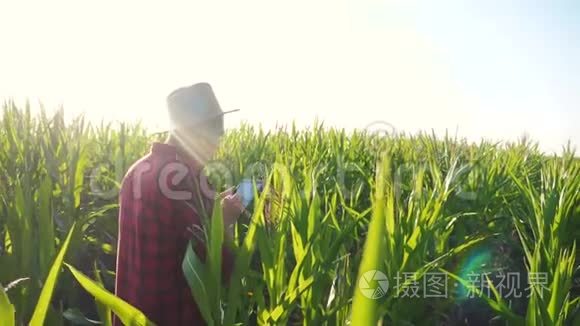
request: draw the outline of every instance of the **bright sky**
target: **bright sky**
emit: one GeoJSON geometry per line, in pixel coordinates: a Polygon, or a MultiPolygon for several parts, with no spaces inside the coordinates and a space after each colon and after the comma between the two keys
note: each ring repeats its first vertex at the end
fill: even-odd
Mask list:
{"type": "Polygon", "coordinates": [[[568,139],[580,146],[580,24],[580,3],[574,0],[526,1],[487,0],[483,1],[360,1],[215,1],[37,1],[1,1],[0,6],[0,98],[41,100],[51,108],[62,102],[68,115],[84,112],[90,119],[127,120],[141,119],[149,126],[162,128],[165,122],[165,96],[175,88],[201,81],[211,82],[223,108],[238,108],[242,111],[227,117],[227,126],[236,126],[241,120],[269,127],[294,120],[301,126],[309,124],[317,117],[328,125],[349,128],[362,128],[377,120],[387,121],[398,129],[410,132],[433,129],[441,133],[447,130],[469,138],[516,139],[526,132],[548,151],[558,151],[568,139]]]}

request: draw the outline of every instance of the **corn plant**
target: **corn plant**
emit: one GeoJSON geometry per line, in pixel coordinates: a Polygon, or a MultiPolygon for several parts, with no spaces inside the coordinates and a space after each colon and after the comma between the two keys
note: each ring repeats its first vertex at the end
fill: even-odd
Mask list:
{"type": "MultiPolygon", "coordinates": [[[[428,133],[411,134],[391,133],[383,135],[360,130],[350,132],[329,128],[317,122],[311,128],[299,129],[293,124],[267,131],[246,124],[228,131],[208,172],[216,189],[235,185],[244,178],[262,179],[267,187],[251,206],[250,214],[238,222],[233,243],[223,243],[219,214],[212,217],[205,226],[208,257],[203,261],[188,249],[182,268],[207,324],[220,325],[248,324],[355,325],[382,324],[406,325],[458,324],[464,316],[455,316],[462,304],[454,292],[444,298],[403,298],[404,291],[426,280],[431,273],[447,273],[447,285],[460,284],[478,294],[496,317],[515,325],[568,325],[580,319],[577,240],[580,236],[580,162],[570,147],[557,157],[547,157],[531,141],[470,143],[465,140],[428,133]],[[462,278],[454,267],[474,249],[496,247],[511,254],[488,254],[505,268],[522,267],[528,281],[546,274],[546,284],[529,286],[529,297],[516,302],[501,296],[492,279],[487,280],[492,293],[485,295],[462,278]],[[361,279],[370,270],[381,271],[390,282],[389,290],[369,300],[361,291],[361,279]],[[219,280],[222,246],[231,246],[235,254],[234,271],[227,283],[219,280]]],[[[86,323],[96,319],[109,326],[113,312],[130,324],[149,324],[148,318],[112,294],[117,240],[118,187],[129,166],[147,152],[152,141],[163,141],[163,134],[152,134],[139,123],[103,122],[91,125],[81,117],[65,118],[64,110],[33,114],[29,104],[21,108],[10,102],[3,104],[0,119],[0,228],[0,325],[86,323]]]]}

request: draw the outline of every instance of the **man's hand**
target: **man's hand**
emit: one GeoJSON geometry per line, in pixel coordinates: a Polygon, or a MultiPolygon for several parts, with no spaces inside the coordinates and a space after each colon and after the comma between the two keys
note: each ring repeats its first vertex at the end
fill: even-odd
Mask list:
{"type": "Polygon", "coordinates": [[[239,194],[236,194],[231,191],[228,193],[224,193],[221,201],[224,223],[224,227],[228,230],[236,223],[241,214],[245,210],[243,205],[239,194]]]}
{"type": "Polygon", "coordinates": [[[233,186],[220,193],[219,198],[222,199],[226,197],[226,196],[233,195],[236,191],[236,186],[233,186]]]}

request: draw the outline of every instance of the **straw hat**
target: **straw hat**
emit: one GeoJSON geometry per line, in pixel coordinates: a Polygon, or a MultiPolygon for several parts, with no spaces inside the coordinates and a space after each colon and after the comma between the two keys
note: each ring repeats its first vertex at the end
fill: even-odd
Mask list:
{"type": "Polygon", "coordinates": [[[170,93],[167,98],[167,105],[169,113],[169,123],[170,127],[169,131],[175,130],[179,127],[184,128],[199,126],[223,116],[225,114],[240,110],[235,110],[223,111],[220,106],[210,84],[203,82],[186,87],[179,88],[170,93]]]}

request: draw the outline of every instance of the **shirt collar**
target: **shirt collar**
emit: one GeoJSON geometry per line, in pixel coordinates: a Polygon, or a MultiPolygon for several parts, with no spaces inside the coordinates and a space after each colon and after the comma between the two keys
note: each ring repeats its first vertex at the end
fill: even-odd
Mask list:
{"type": "Polygon", "coordinates": [[[183,163],[187,165],[194,171],[200,171],[202,168],[202,166],[197,160],[191,159],[189,155],[187,155],[181,151],[175,146],[170,144],[158,142],[154,142],[151,147],[151,153],[154,154],[163,156],[168,157],[174,157],[178,161],[183,163]]]}

